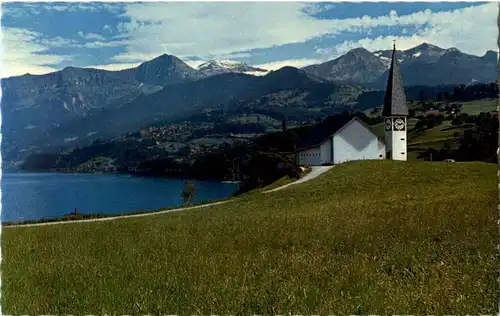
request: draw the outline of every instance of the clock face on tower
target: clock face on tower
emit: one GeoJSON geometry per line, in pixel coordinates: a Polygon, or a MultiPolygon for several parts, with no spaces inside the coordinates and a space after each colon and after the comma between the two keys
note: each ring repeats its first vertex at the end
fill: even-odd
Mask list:
{"type": "Polygon", "coordinates": [[[392,127],[392,122],[390,118],[387,118],[385,121],[385,129],[386,131],[390,131],[392,127]]]}
{"type": "Polygon", "coordinates": [[[397,118],[394,123],[395,127],[396,130],[400,131],[404,131],[405,127],[405,123],[404,119],[400,118],[397,118]]]}

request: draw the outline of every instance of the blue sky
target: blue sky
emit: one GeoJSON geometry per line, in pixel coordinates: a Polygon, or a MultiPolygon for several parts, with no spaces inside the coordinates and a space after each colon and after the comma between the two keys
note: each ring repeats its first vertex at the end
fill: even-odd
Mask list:
{"type": "Polygon", "coordinates": [[[25,74],[41,74],[61,69],[67,66],[92,67],[114,70],[132,67],[165,53],[176,55],[194,67],[209,59],[233,59],[269,69],[276,69],[286,65],[299,67],[332,59],[356,47],[364,47],[371,51],[391,48],[393,39],[397,40],[398,49],[408,49],[425,41],[444,48],[455,47],[466,53],[482,55],[488,50],[496,50],[498,5],[494,3],[439,2],[359,2],[355,3],[327,2],[313,3],[283,2],[279,3],[255,2],[145,3],[76,2],[66,3],[12,3],[2,3],[2,77],[25,74]]]}

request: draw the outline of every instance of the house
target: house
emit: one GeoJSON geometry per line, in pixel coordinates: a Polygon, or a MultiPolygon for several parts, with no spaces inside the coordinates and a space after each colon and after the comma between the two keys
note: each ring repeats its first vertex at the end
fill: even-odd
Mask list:
{"type": "Polygon", "coordinates": [[[296,164],[301,165],[310,165],[314,166],[326,164],[337,164],[348,161],[357,160],[374,160],[387,159],[407,161],[407,121],[408,111],[402,78],[396,55],[396,49],[394,45],[382,112],[384,118],[385,134],[385,139],[379,138],[366,123],[359,118],[348,114],[338,115],[327,119],[313,128],[310,137],[296,147],[296,164]]]}
{"type": "Polygon", "coordinates": [[[385,159],[386,155],[385,142],[375,134],[367,124],[357,117],[348,115],[340,115],[342,116],[332,117],[314,128],[309,138],[302,142],[296,150],[296,163],[299,165],[309,165],[314,166],[326,164],[337,164],[348,161],[354,160],[377,159],[385,159]],[[330,122],[335,119],[337,122],[330,122]]]}

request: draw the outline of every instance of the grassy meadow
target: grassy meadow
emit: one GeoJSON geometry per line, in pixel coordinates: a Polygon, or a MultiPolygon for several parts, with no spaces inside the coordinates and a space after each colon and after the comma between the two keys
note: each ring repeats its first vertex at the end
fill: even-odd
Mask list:
{"type": "Polygon", "coordinates": [[[496,312],[498,295],[496,278],[499,264],[496,248],[498,237],[496,224],[498,199],[496,165],[483,163],[362,161],[341,164],[316,179],[269,194],[253,192],[221,205],[195,210],[102,222],[32,227],[4,227],[2,234],[2,307],[5,314],[157,314],[283,314],[289,312],[296,314],[491,314],[496,312]]]}

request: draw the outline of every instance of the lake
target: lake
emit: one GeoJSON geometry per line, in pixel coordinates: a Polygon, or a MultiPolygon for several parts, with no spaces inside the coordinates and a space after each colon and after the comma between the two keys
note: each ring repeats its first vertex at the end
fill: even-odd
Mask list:
{"type": "MultiPolygon", "coordinates": [[[[72,212],[76,207],[78,213],[118,214],[128,212],[155,210],[166,207],[182,205],[183,201],[180,194],[183,189],[185,181],[177,179],[151,178],[134,177],[126,175],[65,174],[55,173],[8,173],[2,175],[2,190],[1,195],[2,201],[1,218],[2,222],[47,219],[61,217],[72,212]]],[[[195,185],[197,192],[196,201],[212,200],[225,198],[233,194],[237,189],[237,185],[216,182],[192,181],[195,185]]]]}

